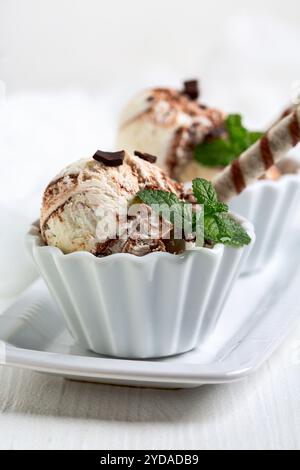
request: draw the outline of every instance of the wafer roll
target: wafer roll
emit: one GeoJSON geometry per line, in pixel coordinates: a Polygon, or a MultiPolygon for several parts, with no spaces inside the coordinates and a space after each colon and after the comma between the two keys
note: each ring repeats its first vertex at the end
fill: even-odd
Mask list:
{"type": "Polygon", "coordinates": [[[221,201],[227,202],[235,196],[242,192],[247,186],[253,183],[259,178],[273,165],[284,157],[290,149],[297,145],[300,141],[300,105],[298,105],[291,114],[282,119],[265,134],[261,139],[248,149],[237,159],[216,177],[213,182],[215,188],[221,201]]]}

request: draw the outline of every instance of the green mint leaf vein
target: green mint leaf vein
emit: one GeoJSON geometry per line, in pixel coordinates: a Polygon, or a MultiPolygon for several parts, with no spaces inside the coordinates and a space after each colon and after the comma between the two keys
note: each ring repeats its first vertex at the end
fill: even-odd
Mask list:
{"type": "Polygon", "coordinates": [[[245,230],[238,221],[233,218],[234,217],[227,213],[215,213],[205,217],[204,222],[205,238],[210,240],[216,243],[220,243],[234,247],[239,247],[247,245],[251,242],[251,239],[245,230]]]}
{"type": "Polygon", "coordinates": [[[196,218],[189,209],[189,204],[183,201],[179,200],[176,194],[168,192],[161,190],[146,189],[138,192],[137,196],[141,201],[150,206],[158,210],[159,213],[173,224],[180,220],[191,226],[194,231],[195,228],[195,222],[196,218]],[[161,210],[158,209],[164,206],[166,206],[172,210],[170,212],[161,210]]]}
{"type": "Polygon", "coordinates": [[[136,196],[149,206],[157,204],[157,205],[161,205],[165,204],[170,207],[174,205],[181,203],[176,194],[162,190],[146,189],[138,192],[136,196]]]}
{"type": "Polygon", "coordinates": [[[217,194],[214,187],[213,186],[210,182],[202,178],[197,178],[193,180],[192,185],[193,193],[196,198],[198,203],[201,204],[214,204],[218,202],[217,194]]]}
{"type": "Polygon", "coordinates": [[[218,212],[228,212],[228,206],[225,204],[218,201],[217,194],[214,187],[213,187],[212,183],[202,178],[198,178],[193,180],[192,185],[193,193],[196,198],[198,203],[204,205],[205,210],[205,214],[212,214],[218,212]]]}

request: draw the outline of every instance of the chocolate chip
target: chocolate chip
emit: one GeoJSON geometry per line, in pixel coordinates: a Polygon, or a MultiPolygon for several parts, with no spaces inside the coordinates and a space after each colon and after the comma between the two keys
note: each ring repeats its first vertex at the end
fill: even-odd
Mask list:
{"type": "Polygon", "coordinates": [[[94,153],[93,159],[106,165],[106,166],[113,167],[121,166],[123,163],[125,155],[125,151],[124,150],[115,152],[107,152],[98,150],[95,154],[94,153]]]}
{"type": "Polygon", "coordinates": [[[134,151],[134,155],[137,156],[142,159],[151,163],[155,163],[157,159],[157,157],[150,154],[137,151],[134,151]]]}
{"type": "Polygon", "coordinates": [[[187,95],[190,99],[195,100],[197,100],[199,96],[199,87],[198,82],[199,81],[195,80],[184,81],[184,88],[183,93],[187,95]]]}

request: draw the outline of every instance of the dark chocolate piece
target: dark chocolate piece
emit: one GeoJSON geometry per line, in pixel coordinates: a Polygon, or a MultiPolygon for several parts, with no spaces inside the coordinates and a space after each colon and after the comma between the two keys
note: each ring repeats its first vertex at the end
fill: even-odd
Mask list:
{"type": "Polygon", "coordinates": [[[142,159],[149,162],[150,163],[155,163],[157,159],[157,157],[153,155],[146,153],[138,151],[134,151],[134,155],[137,156],[142,159]]]}
{"type": "Polygon", "coordinates": [[[123,163],[125,155],[125,151],[124,150],[115,152],[108,152],[99,150],[94,154],[93,159],[106,165],[106,166],[113,167],[121,166],[123,163]]]}
{"type": "Polygon", "coordinates": [[[195,80],[184,81],[184,88],[183,93],[187,95],[190,99],[195,100],[197,100],[199,96],[199,87],[198,82],[199,81],[195,80]]]}

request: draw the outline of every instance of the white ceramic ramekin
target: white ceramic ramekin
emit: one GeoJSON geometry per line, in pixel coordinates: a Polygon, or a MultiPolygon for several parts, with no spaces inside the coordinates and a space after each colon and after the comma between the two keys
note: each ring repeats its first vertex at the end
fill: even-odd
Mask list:
{"type": "Polygon", "coordinates": [[[242,270],[242,274],[249,274],[259,270],[267,264],[273,257],[277,255],[284,241],[288,228],[293,226],[295,219],[299,214],[300,202],[300,174],[295,175],[285,175],[279,181],[262,180],[249,187],[241,194],[231,202],[230,206],[231,210],[241,215],[251,221],[255,228],[256,238],[256,242],[254,247],[246,261],[242,270]]]}
{"type": "Polygon", "coordinates": [[[72,335],[82,346],[97,353],[116,357],[133,358],[151,358],[175,355],[195,348],[211,333],[218,319],[245,258],[255,240],[253,226],[242,218],[243,225],[253,241],[249,246],[238,249],[217,245],[212,249],[204,248],[188,251],[182,255],[174,255],[166,253],[153,253],[140,258],[130,254],[116,254],[103,258],[98,258],[87,252],[78,252],[65,255],[58,248],[46,246],[42,242],[37,225],[33,225],[27,236],[27,246],[41,274],[58,304],[72,335]]]}

